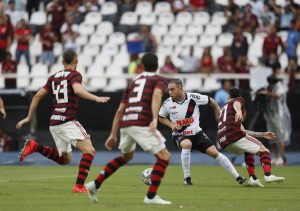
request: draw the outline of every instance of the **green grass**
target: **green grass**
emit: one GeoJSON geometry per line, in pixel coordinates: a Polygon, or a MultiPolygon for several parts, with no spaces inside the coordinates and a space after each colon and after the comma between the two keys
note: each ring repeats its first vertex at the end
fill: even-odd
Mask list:
{"type": "MultiPolygon", "coordinates": [[[[286,182],[279,184],[266,184],[264,188],[243,187],[237,184],[228,173],[218,166],[200,166],[192,165],[193,186],[184,186],[182,182],[182,173],[181,166],[170,166],[159,190],[159,194],[163,198],[172,201],[172,205],[166,206],[144,205],[142,201],[148,187],[142,183],[139,176],[141,171],[149,166],[127,166],[122,168],[104,183],[99,194],[99,201],[97,204],[91,203],[85,194],[73,194],[71,190],[76,179],[77,167],[71,166],[0,166],[0,211],[16,211],[18,210],[29,211],[35,210],[42,211],[53,211],[64,210],[69,211],[82,210],[86,211],[91,210],[144,210],[228,210],[247,210],[254,211],[259,210],[273,211],[286,210],[290,211],[295,210],[300,210],[300,180],[299,175],[300,171],[300,167],[277,167],[273,168],[274,173],[287,178],[286,182]]],[[[94,179],[101,168],[97,166],[93,166],[91,172],[87,181],[94,179]]],[[[246,175],[246,168],[237,168],[244,175],[246,175]]],[[[256,173],[261,178],[262,172],[260,167],[256,173]]]]}

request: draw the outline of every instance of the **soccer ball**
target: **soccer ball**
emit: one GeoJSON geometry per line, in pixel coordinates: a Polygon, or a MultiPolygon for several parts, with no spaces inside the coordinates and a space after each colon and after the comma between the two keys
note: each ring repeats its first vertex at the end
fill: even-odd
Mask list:
{"type": "Polygon", "coordinates": [[[146,168],[148,169],[143,170],[141,174],[141,178],[144,183],[144,184],[149,185],[151,184],[151,179],[150,179],[152,172],[153,169],[151,168],[146,168]]]}

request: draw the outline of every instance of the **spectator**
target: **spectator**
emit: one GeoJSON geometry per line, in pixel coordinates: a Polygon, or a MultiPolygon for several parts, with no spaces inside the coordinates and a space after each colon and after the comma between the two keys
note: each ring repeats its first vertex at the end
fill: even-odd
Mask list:
{"type": "MultiPolygon", "coordinates": [[[[247,59],[247,55],[239,55],[236,64],[236,72],[239,73],[249,73],[250,69],[250,65],[247,59]]],[[[250,89],[249,83],[249,79],[243,79],[239,80],[239,89],[242,91],[249,91],[250,89]]]]}
{"type": "Polygon", "coordinates": [[[13,26],[15,27],[19,21],[23,18],[22,12],[17,10],[16,10],[15,6],[15,2],[14,0],[10,0],[9,3],[9,9],[6,10],[6,14],[8,14],[9,15],[13,26]]]}
{"type": "Polygon", "coordinates": [[[300,35],[296,28],[296,21],[294,20],[291,21],[291,26],[288,32],[286,43],[286,53],[289,59],[292,58],[297,57],[297,46],[300,40],[300,35]]]}
{"type": "Polygon", "coordinates": [[[241,27],[237,26],[235,30],[234,38],[232,43],[231,48],[232,57],[235,63],[240,55],[247,55],[249,46],[248,43],[247,39],[243,34],[241,27]]]}
{"type": "Polygon", "coordinates": [[[66,19],[65,24],[64,22],[60,30],[60,31],[62,34],[66,32],[67,28],[69,27],[71,28],[73,32],[78,33],[79,33],[79,25],[74,22],[74,19],[72,15],[70,14],[66,14],[66,19]]]}
{"type": "Polygon", "coordinates": [[[263,1],[259,0],[252,0],[250,3],[251,7],[251,11],[253,15],[254,14],[257,17],[261,17],[259,16],[263,15],[264,11],[264,5],[263,1]]]}
{"type": "Polygon", "coordinates": [[[6,2],[3,0],[1,0],[0,3],[0,16],[4,15],[5,14],[6,6],[6,2]]]}
{"type": "Polygon", "coordinates": [[[234,73],[235,71],[235,64],[231,55],[230,49],[228,48],[224,48],[224,52],[223,56],[219,57],[217,61],[218,68],[221,73],[234,73]]]}
{"type": "Polygon", "coordinates": [[[8,26],[5,22],[4,16],[0,16],[0,63],[4,60],[6,51],[8,50],[11,42],[10,35],[9,27],[8,26]]]}
{"type": "Polygon", "coordinates": [[[178,13],[186,10],[186,8],[185,4],[183,0],[169,0],[170,4],[171,4],[171,8],[173,13],[176,14],[178,13]]]}
{"type": "Polygon", "coordinates": [[[266,2],[264,5],[264,11],[258,19],[258,27],[257,31],[260,32],[267,32],[269,31],[269,27],[275,24],[275,17],[274,13],[270,11],[270,7],[266,2]]]}
{"type": "Polygon", "coordinates": [[[288,107],[286,103],[286,90],[283,86],[279,79],[277,79],[275,75],[272,75],[267,78],[269,85],[267,89],[268,90],[260,91],[260,94],[266,95],[267,99],[266,110],[264,116],[267,123],[267,127],[268,131],[276,131],[276,135],[277,141],[273,143],[273,150],[275,158],[273,163],[276,165],[281,165],[287,162],[285,155],[285,148],[290,142],[291,130],[292,130],[290,113],[288,107]]]}
{"type": "Polygon", "coordinates": [[[264,64],[268,67],[270,67],[273,71],[273,73],[279,72],[280,74],[281,70],[281,65],[278,58],[277,54],[274,52],[273,51],[270,55],[269,59],[265,61],[267,62],[264,64]]]}
{"type": "Polygon", "coordinates": [[[31,68],[30,56],[29,49],[29,43],[32,37],[32,31],[28,28],[27,24],[24,19],[21,19],[18,23],[15,32],[15,36],[17,40],[16,58],[16,62],[19,64],[22,55],[24,55],[25,56],[26,62],[30,70],[31,68]]]}
{"type": "Polygon", "coordinates": [[[71,50],[76,51],[76,41],[75,43],[77,36],[78,38],[78,33],[73,31],[71,26],[69,25],[68,24],[66,31],[64,32],[62,36],[62,40],[64,51],[71,50]]]}
{"type": "Polygon", "coordinates": [[[292,21],[295,17],[294,13],[292,11],[292,7],[288,5],[281,10],[279,15],[280,15],[279,25],[279,29],[282,30],[289,30],[291,27],[291,23],[292,21]]]}
{"type": "Polygon", "coordinates": [[[65,6],[65,7],[67,14],[69,14],[73,17],[74,23],[79,24],[82,20],[82,16],[80,12],[79,11],[79,7],[81,0],[64,0],[65,6]]]}
{"type": "Polygon", "coordinates": [[[144,52],[148,52],[155,53],[158,45],[156,38],[151,32],[150,29],[150,27],[146,25],[142,25],[140,29],[140,33],[143,44],[143,48],[144,52]]]}
{"type": "Polygon", "coordinates": [[[143,72],[143,70],[144,70],[141,62],[141,58],[139,57],[138,53],[132,53],[130,56],[130,63],[128,67],[128,73],[133,74],[137,74],[143,72]]]}
{"type": "Polygon", "coordinates": [[[208,4],[207,0],[189,0],[190,7],[192,11],[196,11],[207,10],[208,4]]]}
{"type": "Polygon", "coordinates": [[[55,62],[54,54],[53,50],[56,39],[55,33],[52,31],[52,27],[50,23],[46,23],[43,29],[40,33],[40,40],[42,44],[42,53],[40,57],[41,62],[44,64],[53,65],[55,62]]]}
{"type": "Polygon", "coordinates": [[[277,54],[278,52],[278,48],[281,47],[281,51],[282,53],[284,49],[284,45],[281,38],[278,36],[277,36],[276,32],[277,30],[275,26],[274,25],[270,27],[270,31],[268,35],[264,38],[263,45],[263,56],[262,60],[265,65],[267,60],[268,62],[271,53],[273,52],[277,54]]]}
{"type": "Polygon", "coordinates": [[[41,0],[28,0],[26,6],[26,10],[28,14],[29,20],[30,18],[33,10],[35,11],[33,12],[39,11],[39,6],[41,2],[41,0]]]}
{"type": "Polygon", "coordinates": [[[239,9],[232,10],[234,11],[234,12],[228,15],[228,11],[227,13],[225,9],[225,15],[227,18],[227,24],[223,27],[225,27],[225,31],[231,32],[232,33],[234,32],[236,27],[239,26],[243,26],[243,22],[241,20],[241,13],[239,9]]]}
{"type": "MultiPolygon", "coordinates": [[[[11,53],[7,52],[6,51],[6,55],[2,65],[2,73],[5,74],[16,74],[17,72],[17,62],[12,59],[12,57],[11,53]]],[[[5,78],[5,88],[8,89],[15,89],[16,87],[16,78],[14,77],[12,78],[5,78]]]]}
{"type": "Polygon", "coordinates": [[[192,54],[194,54],[194,50],[193,45],[190,49],[190,54],[182,57],[183,61],[183,64],[180,72],[183,73],[196,73],[198,71],[199,67],[199,63],[200,63],[198,58],[197,58],[192,54]]]}
{"type": "Polygon", "coordinates": [[[178,73],[179,72],[178,70],[173,63],[170,56],[166,56],[164,65],[161,67],[160,72],[160,73],[167,74],[172,73],[170,74],[174,73],[178,73]]]}
{"type": "Polygon", "coordinates": [[[231,80],[222,80],[222,88],[218,90],[215,94],[214,98],[220,107],[221,108],[223,108],[228,99],[228,90],[232,88],[233,86],[233,81],[231,80]]]}
{"type": "Polygon", "coordinates": [[[98,3],[98,1],[96,0],[83,0],[80,5],[78,9],[79,12],[84,16],[89,12],[96,12],[100,11],[101,7],[98,3]]]}
{"type": "Polygon", "coordinates": [[[252,33],[254,33],[257,25],[257,18],[253,13],[252,15],[251,9],[251,5],[249,4],[247,4],[244,9],[244,14],[241,19],[241,23],[242,31],[252,33]]]}
{"type": "Polygon", "coordinates": [[[11,22],[10,16],[8,15],[4,15],[4,20],[6,25],[7,25],[9,33],[10,41],[9,46],[9,48],[11,44],[14,39],[14,28],[11,22]]]}
{"type": "Polygon", "coordinates": [[[10,146],[12,139],[12,137],[7,135],[8,134],[5,134],[3,130],[0,127],[0,152],[3,152],[10,151],[10,146]]]}
{"type": "Polygon", "coordinates": [[[64,22],[65,16],[65,12],[64,5],[61,0],[53,0],[53,5],[48,8],[47,13],[49,15],[51,15],[51,23],[53,30],[58,38],[60,41],[61,39],[60,29],[64,22]]]}
{"type": "Polygon", "coordinates": [[[204,73],[210,73],[214,72],[215,68],[215,67],[211,53],[211,49],[209,48],[205,48],[201,59],[200,62],[200,67],[199,72],[204,73]]]}
{"type": "Polygon", "coordinates": [[[289,80],[289,91],[291,92],[295,92],[300,93],[300,80],[295,77],[296,75],[300,75],[300,68],[298,64],[297,63],[297,57],[293,58],[290,58],[288,64],[288,65],[285,70],[285,73],[288,73],[290,77],[289,80]]]}

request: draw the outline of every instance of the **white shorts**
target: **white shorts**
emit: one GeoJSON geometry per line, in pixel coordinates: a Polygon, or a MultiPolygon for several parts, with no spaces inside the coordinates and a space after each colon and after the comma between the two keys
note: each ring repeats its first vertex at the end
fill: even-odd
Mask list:
{"type": "Polygon", "coordinates": [[[128,153],[135,150],[136,148],[136,144],[140,144],[138,145],[145,151],[149,151],[153,154],[156,154],[163,149],[166,148],[165,143],[164,143],[166,140],[158,130],[155,131],[155,134],[153,134],[148,131],[150,127],[133,126],[129,126],[131,127],[121,128],[120,131],[120,139],[119,149],[120,149],[122,153],[128,153]]]}
{"type": "Polygon", "coordinates": [[[262,144],[260,141],[253,137],[249,135],[246,135],[246,136],[233,143],[226,146],[225,150],[234,154],[242,154],[246,152],[249,153],[256,154],[259,150],[262,145],[262,144]]]}
{"type": "Polygon", "coordinates": [[[58,152],[60,157],[64,151],[68,153],[72,151],[71,144],[75,147],[78,140],[82,140],[89,139],[89,136],[86,131],[78,121],[70,121],[60,125],[50,126],[50,131],[55,142],[58,152]]]}

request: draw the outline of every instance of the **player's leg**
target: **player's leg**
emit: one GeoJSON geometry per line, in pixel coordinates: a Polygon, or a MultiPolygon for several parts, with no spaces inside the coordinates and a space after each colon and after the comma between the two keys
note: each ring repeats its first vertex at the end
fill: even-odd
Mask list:
{"type": "Polygon", "coordinates": [[[79,169],[75,185],[73,189],[73,192],[79,193],[80,192],[86,192],[86,190],[84,186],[84,183],[88,175],[90,168],[91,165],[94,158],[95,152],[95,150],[90,139],[88,137],[87,139],[81,140],[77,140],[75,146],[76,144],[76,148],[82,152],[82,156],[79,165],[79,169]]]}
{"type": "Polygon", "coordinates": [[[285,180],[285,178],[284,177],[280,177],[273,175],[272,176],[271,162],[270,151],[263,145],[261,145],[259,150],[257,154],[258,154],[260,158],[260,162],[263,168],[264,172],[264,179],[266,183],[279,182],[281,182],[285,180]]]}
{"type": "Polygon", "coordinates": [[[134,139],[129,135],[128,131],[130,127],[126,128],[123,128],[120,130],[121,138],[120,142],[119,147],[122,153],[121,155],[111,160],[105,165],[100,173],[95,180],[90,182],[85,185],[89,197],[94,203],[98,202],[97,192],[99,191],[101,186],[103,182],[121,167],[130,161],[133,157],[136,146],[136,143],[134,139]]]}
{"type": "Polygon", "coordinates": [[[220,165],[233,176],[238,183],[241,184],[245,183],[246,179],[243,177],[239,175],[239,174],[228,158],[218,151],[211,141],[207,135],[202,132],[199,132],[195,137],[194,135],[195,143],[195,148],[204,153],[205,153],[214,159],[217,160],[220,165]]]}
{"type": "Polygon", "coordinates": [[[179,145],[180,145],[181,151],[181,158],[182,166],[184,177],[184,184],[187,185],[192,185],[190,170],[191,151],[192,147],[192,143],[189,139],[185,139],[181,141],[179,145]]]}

